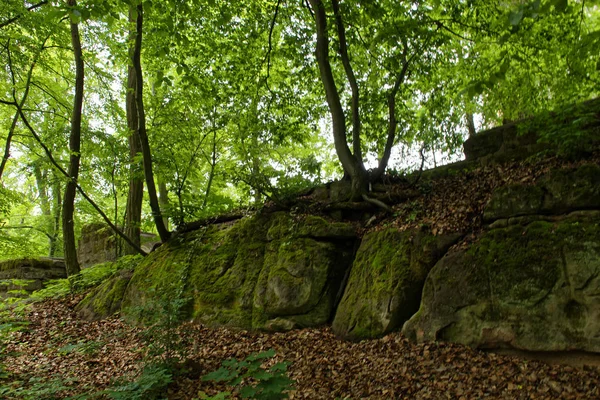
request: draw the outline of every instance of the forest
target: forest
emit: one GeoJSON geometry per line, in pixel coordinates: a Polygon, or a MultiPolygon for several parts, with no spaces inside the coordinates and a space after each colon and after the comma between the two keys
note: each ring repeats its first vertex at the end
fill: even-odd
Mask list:
{"type": "Polygon", "coordinates": [[[256,1],[240,3],[210,1],[202,4],[192,1],[121,2],[113,1],[24,2],[9,0],[1,6],[0,38],[4,63],[0,107],[3,140],[0,254],[3,259],[25,256],[65,257],[70,275],[79,271],[74,249],[83,224],[105,220],[124,238],[123,255],[140,252],[140,230],[156,232],[164,242],[182,224],[235,209],[257,207],[266,200],[278,201],[304,188],[344,177],[354,182],[353,197],[359,199],[385,173],[400,174],[426,166],[438,165],[460,157],[462,140],[482,129],[597,96],[598,79],[598,3],[593,1],[510,1],[493,4],[485,1],[369,2],[312,2],[256,1]]]}
{"type": "MultiPolygon", "coordinates": [[[[111,274],[120,271],[119,262],[137,264],[151,252],[143,246],[143,234],[152,234],[165,245],[210,221],[225,221],[255,214],[266,208],[296,212],[290,204],[318,188],[342,182],[346,188],[338,200],[351,210],[371,207],[376,221],[393,215],[396,225],[416,226],[422,215],[373,192],[376,186],[388,182],[419,181],[422,171],[464,160],[462,143],[486,130],[515,122],[568,121],[569,128],[540,130],[538,140],[557,150],[558,158],[579,168],[581,152],[597,141],[597,130],[584,130],[598,121],[598,110],[567,115],[566,111],[600,96],[600,3],[596,0],[426,0],[422,1],[298,0],[199,1],[195,0],[4,0],[0,6],[0,56],[4,62],[0,85],[0,261],[38,257],[64,261],[70,297],[44,304],[49,325],[39,334],[52,336],[67,322],[52,318],[69,314],[82,297],[82,291],[74,295],[74,282],[102,281],[81,264],[77,249],[87,225],[102,223],[118,238],[115,258],[124,257],[109,268],[111,274]]],[[[296,356],[282,337],[264,338],[262,333],[209,330],[196,326],[182,327],[207,340],[214,350],[201,369],[203,375],[228,356],[227,345],[248,358],[228,367],[249,370],[244,379],[262,380],[258,365],[268,359],[272,368],[264,374],[266,388],[277,392],[270,397],[265,389],[236,392],[240,397],[280,398],[282,389],[291,398],[328,398],[326,385],[317,392],[291,390],[285,373],[288,363],[256,343],[274,342],[296,356]]],[[[355,352],[369,353],[368,362],[390,372],[378,342],[408,352],[420,374],[427,370],[429,355],[453,360],[462,358],[461,348],[423,345],[416,351],[403,336],[353,345],[335,341],[330,331],[308,330],[291,334],[308,349],[314,340],[328,349],[323,359],[353,359],[355,352]]],[[[123,358],[123,364],[111,364],[112,374],[139,359],[133,348],[143,346],[139,328],[112,319],[84,328],[74,323],[64,335],[119,330],[124,347],[109,356],[123,358]]],[[[175,390],[167,398],[211,398],[179,380],[173,389],[171,365],[167,376],[163,370],[146,371],[152,383],[137,381],[140,397],[118,397],[117,392],[98,392],[112,398],[151,398],[140,387],[157,383],[175,390]]],[[[382,399],[411,394],[417,398],[440,398],[442,392],[369,391],[369,377],[356,383],[362,390],[336,386],[335,393],[382,399]]],[[[443,226],[463,226],[451,218],[467,218],[454,194],[418,207],[433,207],[443,226]]],[[[490,363],[501,365],[498,375],[508,377],[523,364],[468,352],[461,375],[490,363]]],[[[464,172],[458,185],[440,184],[439,191],[464,190],[482,211],[491,182],[475,187],[464,172]]],[[[590,393],[597,376],[586,370],[570,377],[581,386],[573,391],[547,384],[540,395],[590,393]]],[[[494,170],[496,182],[524,182],[540,176],[533,165],[494,170]]],[[[98,351],[80,343],[59,349],[60,355],[75,353],[83,358],[98,351]]],[[[300,358],[294,378],[298,383],[310,375],[310,360],[300,358]]],[[[151,332],[179,336],[177,328],[162,320],[151,332]]],[[[54,393],[75,394],[69,381],[54,381],[54,393]]],[[[491,384],[486,380],[482,393],[460,386],[467,399],[482,396],[491,384]]],[[[220,370],[211,378],[236,382],[237,375],[220,370]]],[[[162,337],[162,357],[169,359],[171,339],[162,337]]],[[[8,384],[0,394],[13,395],[23,388],[8,384]]],[[[540,374],[556,375],[551,366],[535,367],[540,374]]],[[[33,312],[29,322],[44,325],[46,320],[33,312]]],[[[36,399],[47,383],[26,393],[36,399]]],[[[105,377],[91,386],[106,389],[109,379],[105,377]]],[[[598,155],[588,155],[584,163],[595,164],[598,155]]],[[[224,388],[219,385],[206,389],[212,395],[224,388]]],[[[161,312],[178,305],[176,297],[161,312]]],[[[508,392],[522,387],[511,381],[508,392]]],[[[447,232],[435,226],[433,236],[447,232]]],[[[427,185],[420,193],[436,191],[427,185]]],[[[8,377],[0,367],[0,381],[8,377]]]]}

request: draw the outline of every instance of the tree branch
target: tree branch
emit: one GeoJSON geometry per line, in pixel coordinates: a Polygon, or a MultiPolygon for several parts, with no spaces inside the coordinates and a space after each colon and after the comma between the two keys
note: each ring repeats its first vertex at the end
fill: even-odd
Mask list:
{"type": "MultiPolygon", "coordinates": [[[[0,29],[1,29],[14,22],[18,20],[23,14],[19,14],[15,16],[11,18],[10,18],[4,22],[0,23],[0,29]]],[[[27,8],[27,11],[31,11],[44,5],[48,3],[48,0],[44,0],[27,8]]]]}
{"type": "MultiPolygon", "coordinates": [[[[139,253],[144,256],[147,254],[142,248],[134,244],[131,239],[115,226],[95,202],[88,196],[77,182],[75,182],[76,189],[101,216],[104,220],[115,233],[122,238],[139,253]]],[[[49,160],[60,173],[67,178],[70,179],[69,174],[57,162],[54,158],[49,148],[44,143],[29,122],[21,109],[16,104],[21,119],[32,134],[34,138],[43,149],[49,160]]]]}

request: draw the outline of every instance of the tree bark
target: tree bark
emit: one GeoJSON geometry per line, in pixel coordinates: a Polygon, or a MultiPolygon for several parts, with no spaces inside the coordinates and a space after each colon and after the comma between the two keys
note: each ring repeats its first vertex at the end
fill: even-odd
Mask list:
{"type": "MultiPolygon", "coordinates": [[[[163,211],[169,208],[169,204],[168,191],[166,183],[159,178],[158,186],[159,196],[159,201],[161,209],[161,211],[163,211]]],[[[168,217],[163,214],[163,222],[166,228],[169,229],[169,221],[168,217]]]]}
{"type": "Polygon", "coordinates": [[[40,206],[44,220],[43,221],[43,228],[42,230],[48,238],[48,251],[49,257],[52,257],[53,243],[55,239],[53,233],[54,223],[53,225],[52,210],[48,187],[48,176],[49,174],[47,170],[42,171],[41,167],[39,164],[39,160],[36,160],[33,165],[34,174],[38,191],[40,202],[40,206]]]}
{"type": "Polygon", "coordinates": [[[366,193],[368,184],[367,175],[361,160],[360,161],[353,155],[348,146],[346,134],[345,118],[338,91],[336,87],[329,58],[329,40],[327,32],[327,18],[323,2],[320,0],[309,0],[315,15],[317,39],[316,52],[316,56],[319,68],[321,78],[325,91],[327,101],[332,119],[332,125],[335,149],[339,159],[346,174],[350,176],[351,180],[351,196],[352,200],[362,200],[362,195],[366,193]]]}
{"type": "Polygon", "coordinates": [[[213,141],[212,150],[211,167],[207,184],[204,197],[203,202],[202,208],[205,209],[208,203],[208,199],[211,191],[211,188],[214,177],[216,167],[217,157],[217,133],[216,128],[213,133],[213,141]]]}
{"type": "Polygon", "coordinates": [[[396,78],[393,86],[388,95],[388,127],[387,138],[383,153],[378,163],[378,166],[373,173],[371,179],[375,181],[379,180],[386,170],[394,143],[396,138],[397,126],[397,121],[395,109],[396,107],[396,97],[399,90],[400,86],[405,80],[410,61],[406,57],[407,53],[407,49],[406,45],[403,55],[403,68],[396,78]]]}
{"type": "Polygon", "coordinates": [[[136,31],[132,61],[136,76],[136,84],[135,95],[138,118],[138,131],[142,149],[144,173],[152,213],[158,233],[162,242],[166,242],[170,237],[170,233],[167,229],[163,221],[160,209],[153,172],[151,151],[147,134],[143,98],[143,78],[141,64],[141,54],[143,23],[143,7],[141,3],[137,6],[136,31]]]}
{"type": "MultiPolygon", "coordinates": [[[[9,158],[10,158],[10,151],[12,139],[14,134],[19,117],[19,109],[22,109],[27,99],[29,92],[33,71],[37,63],[37,61],[44,48],[45,44],[48,39],[48,36],[43,42],[38,53],[36,55],[28,71],[25,85],[25,89],[17,108],[17,110],[14,116],[6,138],[4,155],[0,164],[0,181],[4,171],[9,158]]],[[[12,66],[12,61],[10,55],[10,51],[8,51],[8,59],[13,85],[12,93],[14,102],[17,104],[15,84],[15,78],[12,66]]]]}
{"type": "Polygon", "coordinates": [[[352,136],[353,154],[359,164],[364,165],[362,159],[361,141],[360,134],[361,130],[360,113],[360,94],[359,89],[354,72],[351,66],[347,48],[347,42],[345,33],[345,29],[339,7],[339,0],[331,0],[332,5],[335,18],[339,44],[339,52],[346,75],[351,88],[351,92],[352,132],[352,136]]]}
{"type": "MultiPolygon", "coordinates": [[[[80,38],[78,24],[71,21],[70,25],[72,45],[73,47],[76,71],[75,84],[75,92],[69,142],[70,156],[68,171],[69,180],[66,185],[63,201],[63,243],[65,264],[67,276],[71,276],[80,272],[80,266],[77,259],[76,240],[74,230],[74,203],[77,187],[77,182],[79,173],[81,130],[83,97],[84,81],[84,65],[80,38]]],[[[70,7],[76,6],[76,0],[67,0],[70,7]]]]}
{"type": "Polygon", "coordinates": [[[477,133],[475,126],[473,114],[467,112],[466,115],[466,120],[469,136],[470,137],[472,137],[476,135],[477,133]]]}
{"type": "MultiPolygon", "coordinates": [[[[125,234],[139,247],[141,242],[140,236],[141,234],[141,216],[143,200],[143,190],[144,180],[139,159],[139,155],[142,151],[141,141],[139,136],[138,113],[135,94],[136,88],[136,70],[131,62],[128,67],[126,102],[127,123],[129,132],[128,140],[129,144],[129,188],[126,209],[125,234]]],[[[133,60],[136,49],[135,41],[136,33],[136,29],[130,28],[129,37],[129,54],[130,60],[133,60]]],[[[137,23],[136,12],[135,6],[131,5],[129,12],[129,18],[130,24],[137,23]]],[[[137,250],[132,245],[124,244],[123,250],[123,254],[136,254],[137,250]]]]}
{"type": "Polygon", "coordinates": [[[55,176],[53,176],[52,190],[53,202],[52,223],[53,221],[52,235],[52,239],[50,240],[49,257],[55,257],[59,255],[58,252],[60,249],[59,242],[61,222],[61,205],[62,201],[61,197],[61,181],[55,176]]]}

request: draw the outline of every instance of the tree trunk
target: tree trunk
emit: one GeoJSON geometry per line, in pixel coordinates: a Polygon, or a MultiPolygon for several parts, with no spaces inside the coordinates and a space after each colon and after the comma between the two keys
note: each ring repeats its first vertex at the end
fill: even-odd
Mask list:
{"type": "MultiPolygon", "coordinates": [[[[40,49],[36,55],[28,71],[25,86],[25,90],[20,101],[13,119],[6,139],[4,155],[0,164],[0,181],[4,171],[9,158],[10,158],[10,151],[12,139],[15,131],[19,116],[19,110],[23,108],[28,96],[31,82],[32,74],[37,62],[38,58],[43,50],[47,39],[44,40],[40,49]]],[[[13,83],[13,99],[16,103],[15,79],[12,67],[12,61],[10,58],[10,51],[9,54],[9,68],[11,72],[13,83]]]]}
{"type": "Polygon", "coordinates": [[[161,213],[153,173],[151,152],[146,127],[143,97],[143,78],[141,66],[141,54],[143,23],[143,8],[141,2],[137,7],[136,32],[132,63],[135,70],[136,82],[135,96],[138,118],[138,130],[142,148],[144,172],[152,213],[161,241],[165,242],[170,238],[170,233],[167,229],[163,221],[161,213]]]}
{"type": "MultiPolygon", "coordinates": [[[[139,155],[142,150],[141,142],[139,137],[138,114],[135,95],[136,85],[136,70],[131,62],[128,68],[126,103],[127,122],[129,133],[128,141],[129,145],[129,188],[126,209],[125,233],[138,247],[141,243],[140,234],[141,217],[143,198],[143,189],[144,181],[143,174],[139,160],[139,155]]],[[[129,52],[130,60],[133,60],[136,49],[135,42],[136,32],[133,28],[129,34],[129,52]]],[[[129,16],[130,23],[136,23],[136,6],[130,5],[129,16]]],[[[132,246],[125,243],[123,249],[123,254],[136,254],[137,250],[132,246]]]]}
{"type": "Polygon", "coordinates": [[[208,203],[208,199],[211,191],[211,188],[214,177],[216,167],[217,157],[217,133],[216,128],[213,133],[212,157],[211,162],[211,167],[208,180],[203,202],[202,209],[205,209],[208,203]]]}
{"type": "Polygon", "coordinates": [[[466,120],[469,136],[470,137],[472,137],[476,135],[477,133],[475,126],[473,114],[471,113],[466,113],[466,120]]]}
{"type": "Polygon", "coordinates": [[[34,174],[36,181],[40,203],[43,219],[43,231],[48,238],[48,253],[50,257],[52,257],[51,253],[52,247],[52,242],[54,238],[52,234],[53,230],[52,210],[51,206],[49,193],[47,184],[48,182],[48,171],[43,171],[39,164],[39,160],[36,160],[33,165],[34,174]]]}
{"type": "MultiPolygon", "coordinates": [[[[158,184],[159,198],[159,203],[162,211],[163,211],[169,208],[169,202],[167,186],[165,182],[160,179],[159,180],[158,184]]],[[[168,217],[163,214],[163,223],[168,230],[169,228],[169,221],[168,217]]]]}
{"type": "Polygon", "coordinates": [[[353,155],[348,146],[346,132],[345,117],[341,103],[339,94],[336,87],[329,58],[329,40],[327,32],[327,18],[322,0],[309,0],[315,15],[317,39],[316,52],[316,56],[319,67],[320,74],[325,90],[327,102],[331,113],[334,142],[336,152],[345,172],[352,179],[351,190],[351,199],[356,201],[361,200],[363,195],[367,192],[368,186],[368,176],[360,159],[360,161],[353,155]]]}
{"type": "MultiPolygon", "coordinates": [[[[66,185],[63,203],[63,243],[65,263],[67,276],[71,276],[80,272],[80,266],[77,259],[76,240],[74,230],[74,203],[77,187],[76,183],[79,175],[80,149],[82,113],[84,81],[84,66],[78,24],[71,22],[70,24],[72,44],[73,48],[76,70],[74,103],[71,124],[71,129],[69,141],[70,157],[68,172],[69,180],[66,185]]],[[[76,0],[68,0],[68,5],[72,7],[76,6],[76,0]]]]}
{"type": "Polygon", "coordinates": [[[60,232],[61,222],[61,205],[62,201],[61,196],[62,187],[60,179],[53,174],[52,194],[53,198],[53,207],[52,218],[53,225],[52,232],[52,239],[50,240],[49,257],[56,257],[60,255],[59,252],[60,248],[59,243],[60,232]]]}
{"type": "Polygon", "coordinates": [[[361,130],[360,109],[360,97],[358,84],[349,59],[346,40],[345,29],[339,7],[339,0],[331,0],[334,13],[338,37],[339,43],[339,52],[348,82],[351,88],[351,103],[352,125],[352,136],[353,154],[356,160],[363,166],[360,134],[361,130]]]}

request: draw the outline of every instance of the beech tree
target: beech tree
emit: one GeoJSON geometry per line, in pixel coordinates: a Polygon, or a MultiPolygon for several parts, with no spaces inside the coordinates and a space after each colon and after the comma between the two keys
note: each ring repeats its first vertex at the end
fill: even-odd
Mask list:
{"type": "Polygon", "coordinates": [[[169,239],[169,222],[174,226],[266,200],[279,202],[305,188],[343,177],[351,181],[351,200],[374,201],[368,183],[380,181],[387,168],[405,168],[404,152],[427,155],[458,152],[466,134],[568,103],[589,99],[597,94],[599,12],[595,2],[548,0],[493,2],[478,0],[395,1],[311,0],[306,2],[140,1],[119,2],[94,0],[31,3],[9,0],[0,4],[0,57],[8,61],[0,77],[1,181],[0,194],[0,256],[62,253],[56,246],[65,237],[65,257],[74,260],[73,246],[83,223],[105,221],[125,242],[124,252],[144,254],[139,239],[141,230],[157,232],[163,241],[169,239]],[[82,60],[68,62],[76,51],[66,20],[84,27],[79,38],[82,60]],[[61,234],[56,218],[63,218],[65,231],[61,234]],[[79,85],[85,67],[85,92],[79,85]]]}

